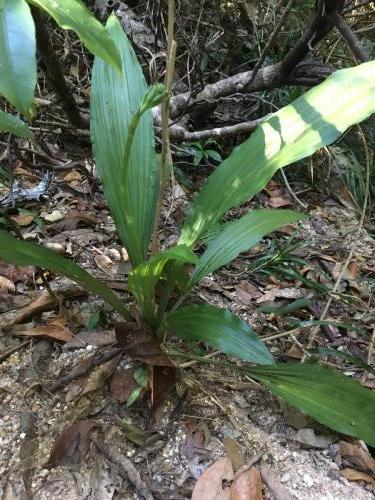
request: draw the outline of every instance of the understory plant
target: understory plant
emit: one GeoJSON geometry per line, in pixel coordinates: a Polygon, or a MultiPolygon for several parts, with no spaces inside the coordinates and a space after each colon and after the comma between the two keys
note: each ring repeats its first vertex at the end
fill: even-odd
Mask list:
{"type": "MultiPolygon", "coordinates": [[[[91,108],[91,133],[94,155],[104,191],[121,240],[128,252],[133,267],[127,285],[139,309],[138,331],[145,331],[161,346],[168,335],[179,337],[188,342],[198,341],[245,362],[239,370],[257,380],[276,394],[322,423],[340,432],[358,437],[375,446],[375,394],[350,378],[316,364],[276,363],[268,349],[248,324],[230,311],[212,305],[188,303],[191,293],[203,278],[228,263],[261,240],[264,236],[285,224],[296,223],[303,218],[302,214],[287,210],[252,210],[237,220],[222,223],[224,215],[231,209],[250,199],[265,186],[277,170],[312,154],[320,148],[336,141],[347,128],[365,119],[375,111],[375,61],[338,71],[322,83],[266,119],[245,142],[236,148],[209,177],[189,207],[177,244],[157,253],[150,252],[151,242],[156,241],[161,176],[160,159],[155,151],[152,108],[160,104],[167,94],[163,85],[147,86],[135,53],[116,17],[110,16],[104,34],[98,30],[97,45],[103,35],[112,55],[106,58],[86,44],[96,55],[92,75],[91,108]],[[207,242],[201,255],[194,251],[198,243],[207,242]]],[[[129,323],[135,320],[125,303],[109,288],[75,263],[40,245],[20,240],[5,231],[0,231],[0,257],[14,265],[38,265],[76,281],[105,300],[129,323]]],[[[8,130],[34,141],[25,123],[7,114],[8,130]]],[[[24,102],[19,109],[27,116],[30,106],[24,102]]],[[[85,28],[69,25],[81,35],[85,28]]],[[[40,0],[31,2],[38,5],[49,4],[40,0]]],[[[70,0],[70,4],[82,4],[76,0],[70,0]]]]}

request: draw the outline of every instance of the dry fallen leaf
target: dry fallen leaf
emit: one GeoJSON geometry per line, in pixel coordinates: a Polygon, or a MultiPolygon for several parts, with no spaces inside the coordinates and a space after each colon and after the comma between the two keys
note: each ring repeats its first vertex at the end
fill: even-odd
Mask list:
{"type": "MultiPolygon", "coordinates": [[[[37,314],[53,308],[58,304],[58,299],[50,294],[48,291],[43,291],[38,297],[27,305],[17,310],[7,312],[0,315],[0,328],[8,328],[14,324],[21,323],[34,314],[37,314]]],[[[88,294],[85,290],[76,286],[72,286],[59,290],[57,293],[63,297],[77,297],[88,294]]]]}
{"type": "Polygon", "coordinates": [[[9,292],[13,293],[15,290],[15,286],[13,282],[7,278],[3,276],[0,275],[0,296],[8,295],[9,292]]]}
{"type": "Polygon", "coordinates": [[[350,481],[364,481],[371,484],[375,484],[375,478],[366,473],[363,472],[355,469],[347,468],[340,471],[340,475],[341,475],[350,481]]]}
{"type": "Polygon", "coordinates": [[[96,390],[104,385],[108,378],[112,375],[118,364],[121,358],[121,355],[117,355],[117,356],[113,358],[99,366],[89,374],[89,375],[84,381],[81,387],[80,396],[96,390]]]}
{"type": "Polygon", "coordinates": [[[0,275],[10,280],[15,283],[19,282],[23,282],[34,276],[35,272],[34,266],[14,266],[10,264],[5,263],[4,261],[0,260],[0,275]]]}
{"type": "Polygon", "coordinates": [[[322,436],[316,435],[313,429],[309,428],[302,428],[297,431],[288,437],[289,440],[300,443],[303,448],[314,448],[327,449],[332,442],[332,439],[326,436],[322,436]]]}
{"type": "Polygon", "coordinates": [[[261,303],[268,301],[273,301],[277,298],[296,299],[304,297],[304,291],[299,288],[282,288],[274,287],[261,296],[256,302],[261,303]]]}
{"type": "Polygon", "coordinates": [[[133,374],[133,369],[124,369],[122,368],[113,375],[110,385],[110,391],[113,399],[117,400],[119,403],[123,403],[127,401],[130,395],[134,389],[138,387],[138,385],[134,379],[133,374]]]}
{"type": "Polygon", "coordinates": [[[175,367],[167,366],[151,366],[150,386],[151,390],[151,411],[154,413],[165,400],[166,398],[173,389],[175,385],[177,373],[175,367]]]}
{"type": "Polygon", "coordinates": [[[80,172],[76,170],[72,169],[74,170],[71,170],[67,173],[61,176],[63,181],[70,183],[68,182],[76,181],[80,181],[82,180],[82,176],[80,172]]]}
{"type": "Polygon", "coordinates": [[[80,211],[75,209],[73,209],[66,215],[64,219],[56,223],[51,225],[52,229],[57,232],[69,231],[76,230],[79,226],[83,225],[90,226],[95,226],[98,222],[95,216],[80,211]]]}
{"type": "Polygon", "coordinates": [[[231,462],[228,457],[224,457],[218,460],[207,469],[203,473],[199,478],[194,488],[191,500],[231,500],[231,492],[230,487],[231,483],[234,478],[234,474],[231,462]]]}
{"type": "Polygon", "coordinates": [[[233,439],[226,436],[224,439],[224,444],[226,451],[228,455],[231,460],[234,472],[237,472],[245,463],[245,459],[243,451],[240,445],[233,439]]]}
{"type": "Polygon", "coordinates": [[[74,338],[73,335],[67,327],[56,325],[51,324],[47,325],[42,325],[34,327],[25,327],[21,326],[15,327],[10,331],[14,335],[20,336],[35,337],[40,337],[44,339],[50,339],[57,340],[63,342],[69,342],[74,338]]]}
{"type": "Polygon", "coordinates": [[[65,430],[57,437],[50,455],[47,465],[48,467],[67,466],[77,465],[86,455],[89,449],[91,440],[90,439],[91,432],[99,425],[95,422],[90,420],[79,420],[65,430]]]}
{"type": "Polygon", "coordinates": [[[255,285],[246,281],[241,281],[235,288],[236,294],[240,301],[245,304],[250,304],[254,300],[259,298],[262,294],[255,285]]]}
{"type": "Polygon", "coordinates": [[[116,340],[115,333],[113,330],[101,330],[89,331],[84,331],[77,334],[72,341],[64,345],[64,349],[70,349],[86,347],[87,345],[98,346],[106,346],[115,344],[116,340]]]}
{"type": "Polygon", "coordinates": [[[292,500],[293,498],[284,485],[280,481],[276,475],[266,464],[262,461],[260,469],[261,477],[263,481],[267,486],[273,496],[279,500],[292,500]]]}
{"type": "Polygon", "coordinates": [[[279,208],[292,205],[292,202],[289,200],[285,198],[281,197],[270,197],[267,203],[269,207],[274,208],[279,208]]]}
{"type": "Polygon", "coordinates": [[[33,222],[34,218],[34,215],[32,214],[19,214],[11,216],[11,219],[18,225],[22,227],[28,226],[29,225],[33,222]]]}
{"type": "Polygon", "coordinates": [[[375,460],[368,451],[363,448],[359,443],[351,443],[344,441],[340,441],[338,444],[340,449],[340,453],[343,460],[349,464],[363,471],[370,472],[375,475],[375,460]]]}
{"type": "Polygon", "coordinates": [[[119,345],[127,355],[148,365],[155,366],[175,366],[171,359],[161,350],[157,342],[144,328],[140,327],[135,323],[127,322],[122,322],[115,325],[116,338],[119,345]]]}
{"type": "Polygon", "coordinates": [[[260,474],[256,467],[251,467],[251,468],[239,473],[240,474],[236,475],[230,489],[231,493],[231,500],[263,500],[262,489],[262,482],[260,474]]]}

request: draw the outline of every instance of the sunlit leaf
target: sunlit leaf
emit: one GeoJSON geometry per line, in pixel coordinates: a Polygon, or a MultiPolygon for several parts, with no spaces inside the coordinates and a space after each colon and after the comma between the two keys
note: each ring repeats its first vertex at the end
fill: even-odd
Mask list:
{"type": "Polygon", "coordinates": [[[53,251],[42,246],[31,242],[23,241],[17,239],[4,230],[0,230],[0,258],[11,264],[24,266],[33,265],[42,267],[67,277],[83,286],[95,294],[99,295],[124,317],[131,320],[131,317],[127,309],[113,292],[104,284],[92,276],[86,271],[76,264],[53,251]]]}
{"type": "Polygon", "coordinates": [[[0,8],[0,93],[4,95],[9,101],[14,106],[27,117],[31,117],[32,101],[36,83],[36,53],[35,28],[29,7],[24,0],[3,0],[3,4],[0,8]]]}
{"type": "Polygon", "coordinates": [[[270,232],[285,224],[295,222],[301,219],[304,215],[287,210],[254,210],[238,220],[224,224],[220,233],[209,243],[207,248],[195,269],[190,281],[188,289],[190,288],[208,274],[220,267],[228,263],[235,258],[242,252],[247,250],[260,241],[260,239],[270,232]]]}
{"type": "Polygon", "coordinates": [[[2,132],[11,133],[19,137],[23,138],[28,139],[33,142],[36,140],[33,133],[26,124],[26,123],[17,117],[9,113],[0,110],[0,131],[2,132]]]}
{"type": "Polygon", "coordinates": [[[96,58],[93,69],[91,103],[91,126],[94,154],[105,193],[120,236],[135,267],[145,260],[154,224],[157,189],[157,168],[154,147],[154,138],[152,112],[148,110],[142,115],[133,140],[126,185],[122,181],[125,145],[128,131],[133,116],[139,109],[147,90],[143,73],[135,54],[119,22],[113,16],[108,19],[107,29],[121,54],[124,73],[121,75],[101,59],[96,58]]]}
{"type": "Polygon", "coordinates": [[[362,439],[371,445],[375,447],[375,393],[360,386],[360,384],[352,379],[334,371],[315,364],[297,364],[289,363],[266,367],[251,367],[246,370],[251,377],[261,382],[275,394],[281,397],[293,406],[312,417],[321,423],[339,432],[362,439]]]}
{"type": "Polygon", "coordinates": [[[112,64],[120,71],[121,69],[121,60],[115,44],[103,26],[88,9],[81,0],[27,0],[28,2],[37,6],[49,13],[62,28],[74,30],[83,43],[92,53],[106,61],[107,63],[112,64]]]}
{"type": "Polygon", "coordinates": [[[375,112],[375,60],[355,67],[338,71],[321,84],[315,87],[289,105],[283,108],[262,123],[246,141],[235,149],[231,155],[213,172],[193,203],[183,228],[179,243],[192,246],[198,238],[218,221],[225,212],[253,196],[265,186],[276,170],[310,155],[323,146],[331,144],[350,126],[360,122],[375,112]]]}
{"type": "Polygon", "coordinates": [[[129,276],[128,285],[130,290],[136,298],[144,315],[148,321],[152,321],[155,313],[155,302],[154,298],[155,288],[164,268],[168,261],[173,261],[183,263],[197,264],[198,259],[192,251],[185,246],[177,246],[169,249],[155,256],[148,261],[141,264],[135,268],[129,276]]]}
{"type": "Polygon", "coordinates": [[[189,341],[200,341],[226,354],[239,357],[244,360],[262,364],[272,364],[273,360],[271,355],[264,343],[258,338],[249,325],[226,309],[219,309],[210,305],[190,305],[177,310],[168,316],[165,324],[166,328],[172,332],[177,336],[189,341]]]}

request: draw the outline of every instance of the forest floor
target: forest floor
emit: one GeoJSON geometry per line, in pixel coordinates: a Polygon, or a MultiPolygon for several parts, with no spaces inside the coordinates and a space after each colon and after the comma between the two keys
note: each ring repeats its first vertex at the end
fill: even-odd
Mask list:
{"type": "MultiPolygon", "coordinates": [[[[127,409],[124,402],[135,385],[127,370],[135,365],[130,358],[117,356],[112,314],[108,313],[103,303],[65,280],[48,274],[44,276],[60,300],[58,306],[33,268],[16,269],[1,263],[1,274],[15,285],[3,297],[0,316],[1,336],[0,394],[1,400],[0,471],[3,498],[101,498],[189,498],[195,482],[204,469],[222,456],[230,456],[236,470],[246,464],[260,464],[265,498],[334,499],[371,499],[374,494],[373,464],[363,445],[332,433],[279,401],[254,382],[221,368],[181,362],[179,386],[152,418],[146,400],[140,399],[127,409]],[[72,373],[75,378],[69,382],[64,376],[72,373]],[[68,428],[61,440],[57,437],[68,428]]],[[[197,290],[193,299],[229,308],[248,321],[265,341],[277,359],[300,360],[308,340],[308,330],[302,322],[319,317],[328,298],[327,292],[314,288],[313,283],[333,287],[352,244],[356,244],[354,256],[339,285],[339,293],[349,300],[335,300],[326,319],[335,321],[320,328],[318,335],[320,345],[344,351],[367,362],[373,318],[371,280],[375,268],[374,239],[363,228],[357,240],[358,215],[347,201],[310,193],[311,200],[307,218],[298,226],[287,226],[219,272],[215,278],[207,278],[197,290]],[[287,251],[278,263],[266,263],[263,275],[250,266],[263,255],[275,256],[274,242],[287,251]],[[282,314],[276,309],[292,304],[305,299],[295,310],[282,314]],[[286,277],[285,269],[298,271],[306,281],[286,277]],[[278,334],[289,331],[292,319],[300,325],[290,333],[278,334]],[[284,245],[293,236],[293,245],[284,245]]],[[[122,294],[129,267],[95,177],[86,167],[92,162],[88,157],[79,166],[57,173],[53,181],[54,193],[48,200],[17,210],[12,216],[21,227],[24,238],[39,239],[52,248],[68,255],[122,294]]],[[[159,238],[164,246],[175,241],[187,194],[178,183],[173,188],[173,209],[165,210],[166,220],[159,238]]],[[[375,377],[343,359],[331,356],[329,364],[359,379],[370,388],[375,388],[375,377]]],[[[274,181],[255,203],[269,204],[273,190],[293,204],[281,184],[274,181]]],[[[16,167],[25,186],[35,184],[39,177],[26,165],[16,167]]],[[[84,149],[75,153],[85,159],[88,153],[84,149]]],[[[226,359],[217,353],[215,360],[226,359]]],[[[172,206],[169,198],[164,208],[172,206]]]]}
{"type": "MultiPolygon", "coordinates": [[[[207,470],[205,494],[195,499],[229,499],[223,457],[227,457],[234,472],[255,466],[256,480],[252,498],[281,499],[369,500],[375,496],[375,461],[364,443],[328,430],[282,402],[252,380],[224,367],[178,359],[178,380],[165,399],[163,395],[159,409],[151,414],[148,393],[132,377],[138,364],[118,350],[114,325],[119,318],[100,300],[61,277],[33,268],[15,268],[0,261],[0,497],[6,499],[161,499],[188,500],[203,471],[216,462],[217,468],[207,470]],[[125,403],[137,389],[141,396],[128,408],[125,403]]],[[[359,380],[364,386],[375,390],[375,375],[365,368],[372,362],[374,337],[375,230],[370,217],[361,226],[361,207],[355,207],[340,175],[331,175],[330,155],[316,154],[313,162],[315,166],[314,182],[299,174],[300,165],[287,170],[291,191],[279,175],[256,198],[231,214],[233,218],[253,207],[285,207],[306,212],[306,217],[299,225],[287,225],[211,277],[206,278],[194,292],[193,301],[228,308],[248,322],[266,343],[276,360],[299,361],[305,355],[314,322],[320,319],[334,287],[337,293],[315,335],[322,352],[316,354],[325,364],[359,380]]],[[[117,235],[98,180],[87,131],[72,130],[56,100],[40,78],[38,93],[39,112],[34,131],[44,144],[44,152],[30,153],[29,144],[20,140],[13,150],[5,140],[0,144],[11,152],[9,163],[15,178],[25,188],[37,187],[43,195],[37,200],[25,200],[7,212],[25,239],[37,241],[74,260],[113,289],[132,306],[125,279],[132,268],[117,235]]],[[[176,179],[166,195],[159,238],[162,248],[175,244],[187,204],[217,162],[209,158],[194,166],[194,156],[179,158],[176,179]]],[[[74,48],[74,56],[70,60],[69,76],[77,90],[75,97],[83,110],[87,110],[90,85],[86,55],[57,30],[65,55],[74,48]]],[[[206,355],[217,361],[229,361],[226,356],[206,350],[205,345],[188,346],[172,339],[167,345],[188,354],[206,355]]],[[[9,186],[0,184],[0,198],[9,193],[9,186]]],[[[336,145],[337,158],[342,158],[341,151],[336,145]]]]}

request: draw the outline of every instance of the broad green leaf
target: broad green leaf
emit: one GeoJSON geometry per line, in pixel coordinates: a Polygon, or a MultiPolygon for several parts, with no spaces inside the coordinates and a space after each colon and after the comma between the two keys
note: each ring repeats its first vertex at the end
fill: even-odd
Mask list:
{"type": "Polygon", "coordinates": [[[211,241],[199,261],[190,280],[189,289],[198,282],[205,276],[234,259],[242,252],[247,250],[257,243],[267,234],[285,224],[295,222],[301,219],[304,215],[287,210],[254,210],[238,220],[224,224],[221,231],[215,239],[211,241]]]}
{"type": "Polygon", "coordinates": [[[107,302],[118,312],[127,319],[131,319],[129,312],[116,295],[104,284],[92,276],[78,265],[53,251],[42,246],[30,242],[19,240],[3,230],[0,230],[0,258],[13,265],[33,265],[45,268],[62,275],[80,284],[95,294],[99,295],[107,302]]]}
{"type": "Polygon", "coordinates": [[[36,53],[35,28],[29,7],[24,0],[4,0],[2,6],[0,6],[0,93],[4,95],[10,103],[26,116],[30,119],[32,112],[32,103],[36,82],[36,53]]]}
{"type": "Polygon", "coordinates": [[[127,184],[122,183],[122,177],[126,139],[132,119],[139,109],[147,90],[143,73],[135,54],[120,24],[115,17],[111,15],[106,26],[122,57],[123,74],[121,75],[101,59],[96,58],[93,66],[91,104],[91,129],[94,154],[106,197],[116,224],[118,232],[128,251],[133,266],[137,266],[145,259],[154,225],[157,189],[157,166],[154,148],[154,135],[152,114],[150,110],[144,112],[136,129],[132,146],[130,160],[127,166],[127,184]]]}
{"type": "Polygon", "coordinates": [[[121,60],[115,44],[103,26],[88,9],[81,0],[26,0],[30,3],[35,5],[49,13],[62,28],[74,30],[82,42],[92,53],[106,61],[107,63],[115,66],[120,73],[121,69],[121,60]]]}
{"type": "Polygon", "coordinates": [[[279,396],[295,407],[314,418],[319,422],[339,432],[362,439],[371,445],[375,447],[375,393],[360,386],[358,382],[339,373],[320,366],[316,364],[297,364],[289,363],[266,367],[251,367],[246,370],[251,377],[261,382],[275,394],[279,396]]]}
{"type": "Polygon", "coordinates": [[[171,314],[167,317],[165,324],[166,328],[171,331],[177,336],[182,338],[187,341],[201,341],[214,348],[226,354],[239,357],[244,360],[260,364],[273,364],[273,359],[264,343],[259,339],[247,323],[234,315],[230,311],[223,309],[219,309],[210,305],[191,305],[182,308],[171,314]]]}
{"type": "Polygon", "coordinates": [[[168,261],[179,262],[183,264],[196,264],[198,259],[190,249],[183,245],[170,248],[136,267],[129,276],[128,285],[130,290],[135,297],[142,310],[144,316],[150,323],[154,319],[155,311],[155,302],[154,298],[155,288],[164,268],[168,261]]]}
{"type": "Polygon", "coordinates": [[[0,110],[0,131],[2,132],[11,133],[18,136],[23,138],[28,139],[33,142],[35,142],[35,138],[33,133],[23,121],[17,117],[9,113],[0,110]]]}
{"type": "Polygon", "coordinates": [[[273,115],[262,123],[246,141],[235,149],[232,153],[209,178],[193,203],[183,228],[179,243],[192,246],[198,238],[220,219],[225,212],[253,196],[265,186],[276,170],[310,155],[323,146],[333,143],[350,126],[360,122],[375,112],[375,60],[352,68],[337,71],[325,81],[273,115]]]}

